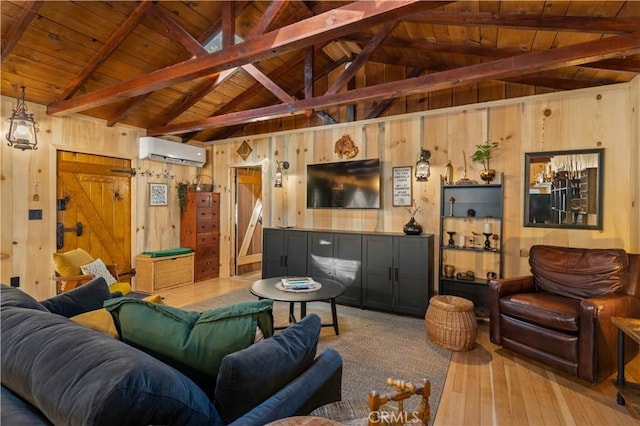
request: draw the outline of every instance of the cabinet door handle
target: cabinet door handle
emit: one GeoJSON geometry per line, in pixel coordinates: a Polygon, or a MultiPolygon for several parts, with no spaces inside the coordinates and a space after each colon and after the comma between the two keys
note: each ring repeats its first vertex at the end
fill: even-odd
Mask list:
{"type": "Polygon", "coordinates": [[[284,257],[283,255],[284,261],[284,266],[287,267],[288,265],[287,263],[288,257],[286,254],[284,257]]]}
{"type": "Polygon", "coordinates": [[[397,282],[399,278],[399,268],[395,268],[395,281],[397,282]]]}

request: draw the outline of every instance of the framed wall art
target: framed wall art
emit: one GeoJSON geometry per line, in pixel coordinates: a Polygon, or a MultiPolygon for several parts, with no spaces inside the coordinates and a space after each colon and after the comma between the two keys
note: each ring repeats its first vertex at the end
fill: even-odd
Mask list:
{"type": "Polygon", "coordinates": [[[149,183],[149,206],[166,206],[168,203],[168,185],[161,183],[149,183]]]}
{"type": "Polygon", "coordinates": [[[404,167],[393,167],[393,206],[412,206],[412,166],[406,166],[404,167]]]}

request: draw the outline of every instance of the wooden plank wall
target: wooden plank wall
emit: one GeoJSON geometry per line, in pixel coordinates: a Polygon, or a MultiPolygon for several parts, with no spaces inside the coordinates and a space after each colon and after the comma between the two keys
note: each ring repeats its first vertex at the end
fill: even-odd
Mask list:
{"type": "MultiPolygon", "coordinates": [[[[289,225],[303,227],[400,233],[409,216],[405,208],[392,206],[390,189],[392,166],[414,166],[421,146],[431,151],[431,177],[427,183],[413,183],[413,197],[422,209],[415,219],[424,226],[424,233],[439,234],[440,177],[449,158],[455,167],[454,180],[463,176],[466,155],[468,178],[479,180],[480,166],[468,160],[476,145],[487,139],[503,141],[492,166],[505,176],[505,276],[513,276],[528,273],[528,260],[519,253],[537,243],[592,247],[621,247],[633,252],[640,252],[640,215],[637,208],[640,197],[640,137],[640,78],[628,84],[485,103],[311,129],[295,130],[226,140],[208,146],[208,161],[203,169],[137,160],[137,138],[144,135],[143,130],[120,126],[109,128],[102,121],[77,117],[47,118],[44,106],[29,105],[39,124],[39,151],[21,152],[0,143],[0,221],[1,241],[0,280],[6,284],[12,276],[20,276],[21,288],[40,299],[53,295],[51,255],[55,248],[55,149],[62,149],[131,159],[139,174],[133,178],[132,255],[145,251],[179,246],[179,212],[174,186],[181,180],[189,180],[201,172],[213,177],[216,191],[221,192],[221,276],[228,276],[232,268],[232,167],[261,166],[263,180],[263,226],[289,225]],[[546,229],[522,227],[524,152],[605,147],[604,226],[603,231],[546,229]],[[333,151],[334,143],[344,134],[349,134],[361,151],[355,159],[380,158],[383,165],[382,208],[377,210],[306,210],[306,164],[339,160],[333,151]],[[149,208],[147,191],[149,182],[167,182],[170,186],[169,206],[149,208]],[[288,160],[292,167],[286,171],[283,188],[272,187],[275,160],[288,160]],[[244,161],[236,151],[245,139],[252,147],[252,153],[244,161]],[[43,221],[28,221],[28,209],[43,209],[43,221]],[[32,201],[37,181],[40,201],[32,201]],[[151,176],[140,174],[152,169],[151,176]]],[[[15,99],[2,97],[2,118],[8,117],[15,105],[15,99]]],[[[7,121],[2,119],[2,135],[7,132],[7,121]]]]}
{"type": "MultiPolygon", "coordinates": [[[[7,146],[6,140],[0,144],[0,164],[1,168],[0,185],[0,224],[1,240],[0,281],[7,284],[14,275],[20,278],[20,288],[40,300],[55,294],[55,286],[50,277],[54,274],[50,254],[56,251],[55,238],[56,151],[61,150],[130,159],[138,174],[132,178],[132,265],[135,266],[135,256],[142,251],[169,248],[179,246],[179,211],[175,186],[181,180],[188,180],[200,172],[198,168],[181,166],[138,159],[138,137],[146,135],[144,130],[122,126],[107,127],[103,121],[79,116],[60,118],[47,117],[44,105],[28,104],[29,110],[35,117],[38,124],[38,151],[20,151],[7,146]],[[152,182],[169,184],[169,205],[165,207],[148,207],[148,184],[152,182]],[[42,220],[28,220],[28,212],[32,209],[42,210],[42,220]],[[38,196],[34,201],[37,182],[38,196]]],[[[2,97],[2,136],[8,132],[6,119],[15,107],[15,99],[2,97]]],[[[209,164],[212,156],[208,152],[209,164]]]]}
{"type": "MultiPolygon", "coordinates": [[[[500,240],[505,250],[504,276],[526,275],[529,270],[527,253],[532,244],[550,244],[581,247],[621,247],[631,252],[640,252],[638,203],[640,191],[638,181],[638,92],[640,84],[638,78],[632,83],[562,94],[554,93],[420,113],[318,128],[273,133],[266,135],[216,142],[215,152],[228,151],[225,157],[216,156],[214,162],[217,183],[227,176],[227,164],[264,164],[264,183],[272,182],[276,161],[290,161],[291,167],[285,174],[283,188],[274,188],[268,184],[264,185],[265,215],[264,227],[284,225],[306,228],[384,232],[401,232],[409,217],[405,208],[392,206],[390,187],[392,168],[398,166],[415,166],[421,146],[431,151],[431,177],[427,183],[413,182],[413,197],[422,209],[415,219],[424,226],[424,233],[433,233],[439,242],[440,177],[448,160],[454,165],[454,181],[463,177],[465,156],[467,160],[467,177],[479,181],[480,165],[471,162],[470,157],[476,145],[488,139],[502,141],[491,166],[505,176],[505,208],[504,239],[500,240]],[[596,148],[605,148],[604,229],[600,231],[523,227],[524,154],[528,152],[596,148]],[[306,210],[306,164],[341,160],[333,152],[334,143],[344,134],[349,134],[360,150],[355,159],[380,158],[383,164],[382,187],[382,208],[378,210],[306,210]],[[245,162],[234,152],[243,140],[249,141],[256,154],[245,162]]],[[[221,273],[230,269],[223,262],[221,273]]]]}

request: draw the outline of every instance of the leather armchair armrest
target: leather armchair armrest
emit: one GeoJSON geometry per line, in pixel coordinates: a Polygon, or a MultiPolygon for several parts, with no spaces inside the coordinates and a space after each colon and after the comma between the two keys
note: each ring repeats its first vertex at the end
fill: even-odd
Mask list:
{"type": "Polygon", "coordinates": [[[501,346],[500,321],[500,311],[499,304],[500,298],[513,294],[531,292],[535,292],[535,286],[533,276],[523,276],[521,277],[493,280],[489,282],[488,290],[490,325],[490,342],[501,346]]]}
{"type": "MultiPolygon", "coordinates": [[[[580,325],[579,338],[580,344],[579,353],[580,377],[595,383],[615,369],[617,357],[617,328],[611,321],[612,316],[640,318],[640,300],[632,296],[617,293],[608,295],[595,297],[582,300],[580,306],[580,325]],[[612,356],[605,356],[608,352],[612,356]]],[[[637,345],[627,345],[625,357],[628,360],[637,354],[637,345]]]]}

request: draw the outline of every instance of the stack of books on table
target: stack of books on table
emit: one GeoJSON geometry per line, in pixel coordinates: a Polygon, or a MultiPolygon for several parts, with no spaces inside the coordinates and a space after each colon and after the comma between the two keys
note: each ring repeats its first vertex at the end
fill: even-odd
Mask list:
{"type": "Polygon", "coordinates": [[[282,285],[285,289],[298,290],[309,289],[315,287],[317,283],[313,279],[309,277],[286,277],[281,279],[282,285]]]}

